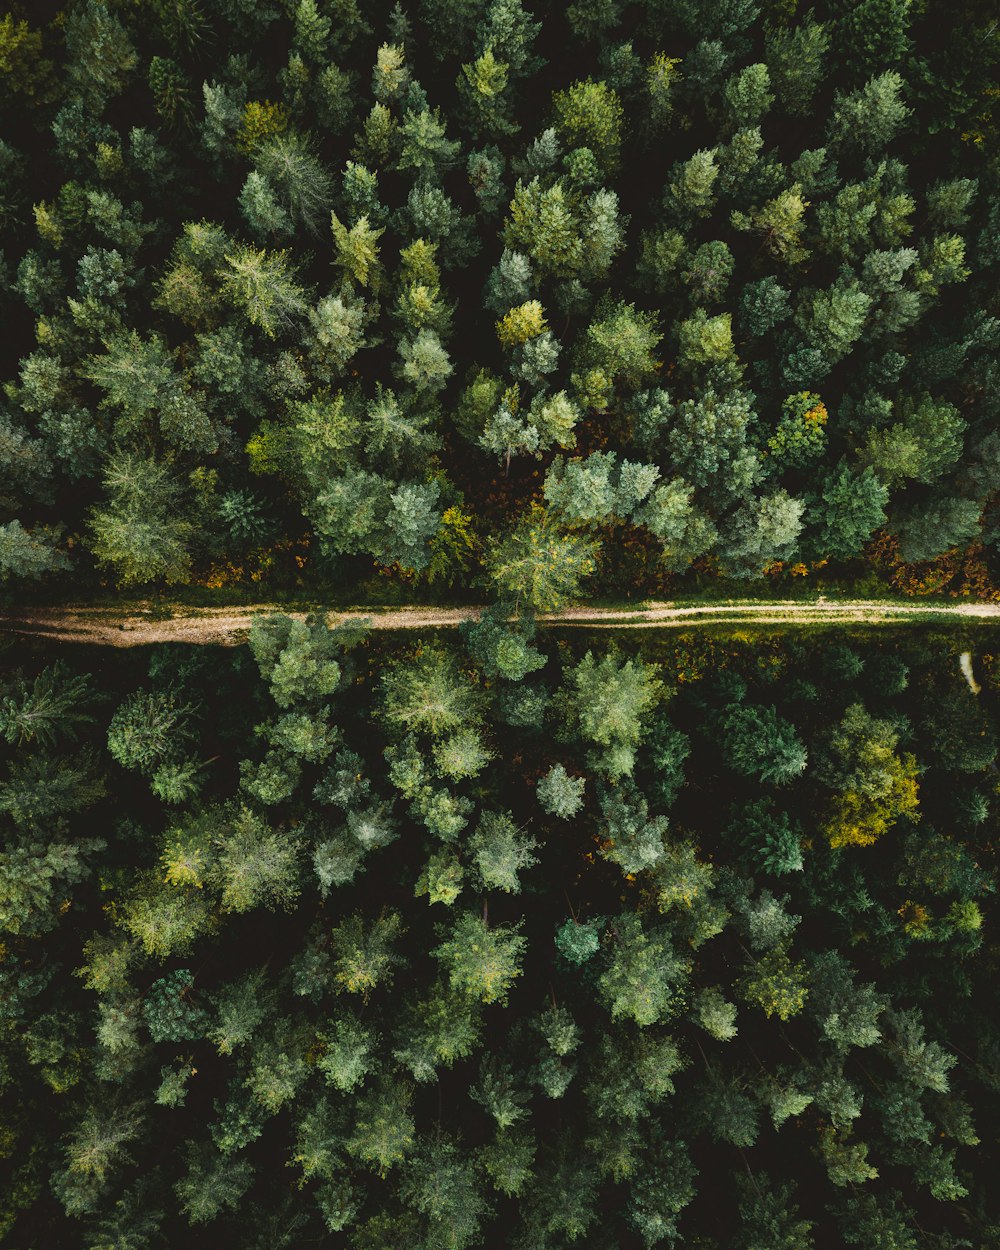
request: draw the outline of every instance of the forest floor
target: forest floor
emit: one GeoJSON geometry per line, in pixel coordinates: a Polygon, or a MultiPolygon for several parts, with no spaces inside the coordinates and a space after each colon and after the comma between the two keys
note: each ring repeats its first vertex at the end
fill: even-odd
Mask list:
{"type": "MultiPolygon", "coordinates": [[[[671,628],[710,625],[734,628],[761,627],[867,625],[990,621],[1000,623],[1000,603],[907,603],[870,600],[820,600],[814,602],[737,600],[706,603],[649,602],[627,607],[580,606],[538,616],[538,624],[552,627],[623,628],[671,628]]],[[[264,603],[236,608],[196,608],[185,605],[130,605],[127,611],[103,607],[74,607],[11,609],[0,610],[0,632],[23,634],[56,641],[126,647],[172,642],[194,644],[236,645],[246,640],[253,616],[277,611],[303,620],[308,613],[264,603]]],[[[477,617],[481,608],[414,606],[379,609],[344,608],[322,612],[330,625],[347,620],[367,619],[373,629],[389,631],[456,627],[464,620],[477,617]]]]}

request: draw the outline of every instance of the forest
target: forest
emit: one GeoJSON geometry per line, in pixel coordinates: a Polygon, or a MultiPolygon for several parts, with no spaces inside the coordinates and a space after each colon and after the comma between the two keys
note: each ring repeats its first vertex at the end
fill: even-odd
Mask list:
{"type": "Polygon", "coordinates": [[[480,601],[486,596],[541,610],[578,598],[624,598],[725,586],[818,586],[996,598],[998,581],[1000,172],[998,151],[1000,24],[982,0],[589,0],[554,5],[541,0],[105,0],[7,0],[0,26],[0,311],[5,329],[0,394],[0,581],[7,598],[189,593],[480,601]]]}
{"type": "Polygon", "coordinates": [[[0,0],[0,1246],[36,1250],[1000,1250],[1000,911],[1000,13],[979,0],[0,0]]]}
{"type": "Polygon", "coordinates": [[[39,644],[6,649],[0,712],[1,1148],[0,1237],[11,1247],[419,1248],[791,1250],[981,1250],[999,1244],[996,1119],[1000,1111],[996,840],[1000,632],[869,631],[659,634],[654,643],[514,624],[490,614],[459,631],[414,639],[260,616],[244,648],[164,646],[120,654],[39,644]]]}

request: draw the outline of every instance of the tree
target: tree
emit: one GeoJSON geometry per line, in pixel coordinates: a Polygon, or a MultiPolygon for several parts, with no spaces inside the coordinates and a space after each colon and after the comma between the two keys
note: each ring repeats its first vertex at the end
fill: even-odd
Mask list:
{"type": "Polygon", "coordinates": [[[426,1142],[409,1163],[401,1186],[403,1199],[423,1216],[426,1228],[425,1245],[436,1250],[460,1250],[473,1244],[480,1233],[481,1221],[486,1209],[477,1172],[470,1160],[462,1154],[453,1142],[438,1139],[426,1142]]]}
{"type": "Polygon", "coordinates": [[[433,749],[433,756],[437,768],[442,775],[454,781],[478,776],[493,757],[493,753],[484,746],[479,733],[473,728],[467,728],[458,731],[447,738],[436,742],[433,749]]]}
{"type": "Polygon", "coordinates": [[[509,622],[507,612],[502,604],[484,609],[476,621],[470,620],[461,623],[460,630],[470,654],[482,668],[488,678],[502,677],[511,681],[521,681],[530,673],[543,667],[547,662],[544,654],[531,644],[535,631],[534,618],[523,614],[516,623],[509,622]]]}
{"type": "Polygon", "coordinates": [[[743,1250],[812,1250],[814,1243],[811,1235],[812,1221],[799,1218],[799,1207],[793,1200],[795,1193],[794,1186],[785,1184],[772,1185],[766,1174],[758,1174],[747,1179],[739,1178],[739,1213],[742,1224],[740,1245],[743,1250]]]}
{"type": "Polygon", "coordinates": [[[272,188],[261,174],[254,169],[248,175],[239,196],[240,209],[254,238],[260,241],[289,236],[292,232],[292,222],[285,210],[280,204],[272,188]]]}
{"type": "MultiPolygon", "coordinates": [[[[563,448],[573,446],[575,442],[574,428],[580,415],[577,407],[565,392],[560,391],[553,395],[537,394],[526,409],[521,406],[519,386],[507,389],[496,411],[486,419],[478,444],[486,450],[505,459],[505,472],[509,472],[512,454],[524,452],[540,453],[555,444],[563,448]]],[[[552,336],[543,335],[528,342],[539,343],[552,336]]]]}
{"type": "Polygon", "coordinates": [[[855,985],[853,969],[836,951],[826,951],[811,960],[809,973],[810,993],[809,1003],[810,1011],[818,1020],[824,1038],[841,1052],[853,1047],[869,1047],[880,1041],[882,1034],[879,1019],[889,1005],[889,1000],[877,991],[873,984],[855,985]]]}
{"type": "Polygon", "coordinates": [[[669,721],[663,712],[654,718],[646,736],[646,751],[652,777],[651,793],[665,809],[671,806],[678,791],[684,784],[684,765],[691,751],[690,740],[669,721]]]}
{"type": "Polygon", "coordinates": [[[706,552],[718,539],[718,532],[713,522],[697,509],[693,501],[694,487],[681,478],[675,478],[668,482],[656,486],[645,503],[633,513],[632,521],[645,525],[662,545],[662,563],[670,570],[683,570],[692,560],[706,552]]]}
{"type": "Polygon", "coordinates": [[[584,460],[572,460],[565,464],[561,459],[555,460],[546,475],[545,496],[548,503],[575,522],[595,522],[623,519],[635,513],[650,494],[659,475],[657,466],[624,461],[618,466],[614,453],[595,452],[584,460]]]}
{"type": "Polygon", "coordinates": [[[674,469],[681,479],[696,487],[709,487],[727,495],[740,496],[757,481],[760,474],[759,460],[747,440],[757,420],[752,404],[752,396],[740,390],[719,395],[712,387],[706,387],[697,400],[687,399],[669,409],[665,442],[674,469]]]}
{"type": "Polygon", "coordinates": [[[907,480],[930,483],[947,471],[961,456],[966,423],[954,406],[946,402],[936,402],[926,393],[918,400],[904,398],[894,407],[898,419],[892,426],[869,430],[860,458],[862,463],[870,465],[884,483],[891,488],[907,480]]]}
{"type": "Polygon", "coordinates": [[[728,760],[737,771],[773,784],[786,784],[804,771],[807,760],[807,751],[797,734],[793,725],[779,716],[773,707],[764,707],[733,705],[725,714],[722,722],[725,736],[725,751],[728,760]]]}
{"type": "Polygon", "coordinates": [[[886,521],[885,507],[890,492],[868,466],[859,474],[852,471],[844,459],[822,477],[819,497],[812,499],[805,518],[816,526],[811,544],[818,556],[839,559],[849,558],[857,554],[872,533],[886,521]]]}
{"type": "Polygon", "coordinates": [[[497,322],[497,335],[501,345],[507,348],[522,344],[533,338],[543,334],[548,329],[541,303],[537,300],[530,300],[510,309],[501,320],[497,322]]]}
{"type": "Polygon", "coordinates": [[[808,258],[809,253],[802,242],[802,234],[805,228],[803,218],[810,203],[803,198],[801,185],[795,184],[749,214],[734,212],[731,219],[734,227],[740,230],[751,230],[761,235],[765,247],[772,256],[790,265],[799,264],[808,258]]]}
{"type": "MultiPolygon", "coordinates": [[[[103,1186],[110,1173],[129,1161],[127,1146],[139,1136],[143,1125],[142,1115],[137,1105],[98,1108],[94,1106],[89,1107],[68,1138],[65,1145],[66,1169],[72,1193],[72,1179],[82,1179],[98,1189],[103,1186]]],[[[68,1213],[81,1214],[79,1210],[73,1213],[71,1204],[67,1204],[68,1213]]]]}
{"type": "Polygon", "coordinates": [[[220,904],[224,912],[244,912],[260,906],[290,908],[298,894],[298,865],[302,844],[285,832],[270,829],[263,820],[245,807],[233,813],[218,833],[215,859],[209,879],[220,891],[220,904]]]}
{"type": "Polygon", "coordinates": [[[863,154],[870,156],[885,148],[896,135],[910,112],[899,96],[905,83],[895,70],[889,70],[869,79],[863,88],[850,94],[836,92],[829,127],[830,141],[846,148],[859,148],[863,154]]]}
{"type": "Polygon", "coordinates": [[[750,948],[754,951],[770,950],[790,936],[803,917],[786,913],[785,906],[789,901],[787,895],[778,900],[770,891],[765,889],[754,899],[741,900],[737,904],[737,910],[741,913],[750,948]]]}
{"type": "Polygon", "coordinates": [[[256,170],[269,186],[273,187],[283,208],[293,222],[313,236],[318,236],[327,213],[330,197],[330,179],[325,167],[311,149],[307,141],[293,131],[274,135],[253,149],[252,156],[256,170]]]}
{"type": "Polygon", "coordinates": [[[905,815],[915,818],[918,805],[917,764],[913,755],[900,756],[895,753],[898,735],[890,722],[873,718],[860,704],[852,704],[831,734],[820,768],[821,777],[833,791],[830,817],[823,829],[833,847],[849,845],[865,846],[873,844],[896,820],[905,815]]]}
{"type": "Polygon", "coordinates": [[[384,912],[369,925],[357,914],[343,921],[331,932],[329,941],[332,958],[333,981],[337,990],[361,995],[366,1003],[372,991],[379,985],[391,980],[395,968],[404,960],[391,948],[403,930],[401,918],[397,912],[384,912]]]}
{"type": "Polygon", "coordinates": [[[193,535],[193,525],[184,517],[182,488],[164,463],[123,452],[108,459],[104,474],[104,484],[109,499],[91,510],[89,519],[90,545],[99,564],[112,567],[123,586],[162,580],[170,584],[189,581],[191,569],[191,556],[188,545],[193,535]]]}
{"type": "Polygon", "coordinates": [[[434,412],[418,407],[412,407],[392,391],[378,386],[374,397],[367,402],[366,409],[367,422],[363,434],[365,449],[375,462],[396,471],[405,466],[415,467],[423,464],[427,453],[438,447],[438,438],[432,430],[427,428],[434,420],[434,412]]]}
{"type": "Polygon", "coordinates": [[[336,1020],[329,1031],[320,1036],[324,1051],[318,1063],[326,1083],[343,1092],[351,1092],[361,1084],[372,1069],[377,1036],[374,1031],[352,1018],[348,1017],[336,1020]]]}
{"type": "Polygon", "coordinates": [[[646,800],[633,785],[625,781],[613,790],[606,790],[600,793],[602,855],[616,863],[626,875],[636,875],[654,867],[663,859],[668,822],[664,816],[650,817],[646,800]]]}
{"type": "Polygon", "coordinates": [[[576,815],[582,805],[586,778],[570,776],[562,764],[556,764],[539,780],[536,790],[539,803],[547,813],[561,819],[569,819],[576,815]]]}
{"type": "Polygon", "coordinates": [[[617,166],[624,111],[616,92],[605,82],[589,79],[573,83],[569,88],[553,93],[553,106],[557,132],[567,149],[585,147],[593,151],[605,169],[611,171],[617,166]]]}
{"type": "Polygon", "coordinates": [[[456,989],[440,982],[432,982],[426,993],[411,999],[403,1010],[400,1043],[393,1052],[396,1059],[406,1067],[418,1082],[434,1081],[439,1066],[450,1067],[458,1060],[469,1056],[480,1038],[481,1024],[476,1004],[463,987],[456,989]]]}
{"type": "Polygon", "coordinates": [[[437,507],[440,489],[437,482],[418,483],[411,482],[400,485],[389,497],[389,510],[385,521],[386,535],[375,549],[379,559],[386,564],[398,563],[405,568],[417,570],[425,568],[430,560],[428,544],[438,531],[442,516],[437,507]]]}
{"type": "Polygon", "coordinates": [[[39,579],[48,573],[68,569],[70,565],[69,557],[62,549],[56,534],[40,526],[31,531],[26,530],[19,521],[14,520],[0,526],[0,582],[13,578],[39,579]]]}
{"type": "Polygon", "coordinates": [[[388,723],[403,732],[425,733],[435,739],[477,722],[481,700],[475,687],[459,670],[453,654],[438,647],[423,647],[411,661],[383,674],[382,685],[384,715],[388,723]]]}
{"type": "Polygon", "coordinates": [[[909,5],[899,0],[863,0],[860,4],[842,14],[836,24],[836,36],[839,52],[844,62],[857,77],[886,66],[897,66],[911,47],[907,34],[911,18],[909,5]]]}
{"type": "Polygon", "coordinates": [[[937,181],[928,188],[927,196],[928,214],[935,229],[961,229],[968,224],[968,211],[978,192],[978,180],[961,178],[957,179],[937,181]]]}
{"type": "Polygon", "coordinates": [[[597,953],[600,948],[601,937],[597,923],[582,923],[570,918],[556,931],[555,942],[559,954],[571,964],[578,965],[585,963],[597,953]]]}
{"type": "Polygon", "coordinates": [[[577,371],[573,376],[575,387],[587,404],[601,412],[607,408],[613,388],[619,384],[634,390],[658,368],[655,353],[661,340],[653,315],[637,312],[634,305],[619,302],[605,305],[596,319],[592,320],[580,342],[577,353],[577,371]]]}
{"type": "Polygon", "coordinates": [[[525,255],[540,277],[569,278],[576,272],[582,260],[582,244],[578,219],[571,209],[565,189],[559,180],[546,189],[537,177],[526,184],[519,180],[509,207],[509,215],[505,222],[503,238],[509,253],[525,255]]]}
{"type": "Polygon", "coordinates": [[[152,984],[143,1002],[143,1014],[147,1027],[154,1042],[198,1040],[205,1034],[206,1014],[189,995],[194,983],[194,977],[188,969],[178,969],[152,984]]]}
{"type": "Polygon", "coordinates": [[[694,1182],[698,1172],[683,1141],[669,1141],[656,1133],[639,1175],[631,1182],[628,1208],[629,1220],[649,1247],[677,1236],[677,1217],[696,1195],[694,1182]]]}
{"type": "Polygon", "coordinates": [[[35,741],[44,746],[52,746],[62,734],[71,739],[76,738],[78,727],[94,719],[84,706],[90,693],[90,678],[84,674],[73,674],[66,664],[59,661],[41,670],[30,683],[23,675],[19,675],[9,686],[0,700],[0,734],[7,742],[18,746],[35,741]]]}
{"type": "Polygon", "coordinates": [[[519,828],[510,813],[485,811],[481,816],[475,832],[468,843],[471,859],[483,888],[500,890],[510,893],[518,893],[521,889],[519,874],[538,862],[532,853],[538,844],[523,828],[519,828]]]}
{"type": "Polygon", "coordinates": [[[261,972],[247,974],[245,978],[228,984],[221,988],[214,997],[215,1022],[208,1028],[206,1035],[215,1045],[220,1055],[229,1055],[249,1042],[268,1015],[269,1007],[268,998],[265,992],[265,978],[261,972]]]}
{"type": "Polygon", "coordinates": [[[465,879],[465,874],[461,863],[453,854],[446,852],[430,856],[421,875],[417,881],[414,892],[417,897],[426,895],[430,904],[439,902],[451,906],[461,894],[465,879]]]}
{"type": "Polygon", "coordinates": [[[587,537],[561,529],[547,510],[533,505],[506,535],[488,541],[484,561],[487,580],[506,598],[512,600],[516,608],[523,606],[542,612],[555,611],[578,594],[582,580],[593,571],[598,543],[587,537]]]}
{"type": "Polygon", "coordinates": [[[437,111],[426,108],[406,110],[400,130],[401,148],[396,167],[403,170],[414,169],[421,180],[439,181],[444,172],[453,165],[460,149],[460,144],[445,137],[446,125],[437,111]]]}
{"type": "Polygon", "coordinates": [[[765,34],[765,44],[770,80],[780,105],[790,114],[802,116],[808,112],[813,98],[822,81],[825,60],[830,47],[830,36],[825,25],[817,21],[810,10],[799,23],[769,27],[765,34]]]}
{"type": "Polygon", "coordinates": [[[451,987],[485,1003],[506,1003],[509,989],[522,972],[520,961],[527,947],[526,939],[508,926],[490,928],[477,914],[465,912],[461,914],[451,926],[449,938],[432,951],[447,971],[451,987]]]}
{"type": "Polygon", "coordinates": [[[845,1241],[852,1245],[882,1246],[889,1250],[917,1250],[918,1242],[909,1226],[906,1215],[898,1208],[898,1195],[892,1194],[886,1199],[877,1198],[874,1194],[859,1193],[851,1196],[844,1205],[840,1225],[845,1241]]]}
{"type": "Polygon", "coordinates": [[[847,1134],[839,1134],[833,1127],[826,1127],[820,1139],[820,1149],[831,1183],[838,1186],[857,1185],[877,1178],[880,1172],[868,1162],[868,1144],[864,1142],[851,1142],[847,1134]]]}
{"type": "Polygon", "coordinates": [[[699,246],[683,276],[683,281],[690,291],[693,299],[700,303],[712,304],[722,301],[735,268],[735,261],[728,246],[723,241],[713,241],[699,246]]]}
{"type": "Polygon", "coordinates": [[[682,989],[690,965],[674,948],[667,930],[663,928],[646,929],[639,915],[624,912],[612,921],[609,930],[607,965],[598,982],[600,993],[613,1019],[628,1018],[644,1028],[669,1017],[680,1007],[682,989]]]}
{"type": "Polygon", "coordinates": [[[725,566],[737,575],[748,576],[758,573],[773,562],[789,560],[797,549],[805,504],[803,500],[791,497],[786,491],[780,490],[747,503],[734,514],[720,543],[721,553],[725,566]]]}
{"type": "Polygon", "coordinates": [[[800,836],[785,813],[775,813],[767,799],[753,802],[739,812],[735,832],[748,849],[755,867],[759,870],[778,875],[802,870],[804,864],[800,836]]]}
{"type": "Polygon", "coordinates": [[[774,102],[774,97],[770,90],[770,74],[766,64],[756,63],[747,66],[731,76],[725,84],[724,96],[731,124],[735,129],[756,125],[774,102]]]}
{"type": "Polygon", "coordinates": [[[717,164],[718,148],[699,150],[685,162],[679,162],[674,166],[664,194],[664,206],[670,219],[686,225],[701,217],[708,216],[715,201],[714,185],[720,171],[717,164]]]}
{"type": "Polygon", "coordinates": [[[366,551],[373,552],[390,537],[386,523],[392,506],[392,482],[367,470],[350,468],[339,476],[330,479],[310,503],[314,529],[326,550],[343,555],[366,551]]]}
{"type": "Polygon", "coordinates": [[[902,166],[897,162],[882,161],[864,181],[846,183],[830,201],[816,206],[816,217],[822,249],[851,258],[860,257],[871,250],[873,239],[880,247],[897,248],[913,230],[909,218],[917,206],[905,186],[902,166]]]}
{"type": "Polygon", "coordinates": [[[263,678],[269,682],[272,696],[279,707],[287,708],[296,704],[310,704],[331,695],[340,683],[342,669],[337,657],[339,653],[357,644],[364,635],[364,627],[360,632],[350,627],[330,628],[319,616],[310,616],[301,622],[285,615],[256,616],[251,623],[249,645],[263,678]]]}
{"type": "Polygon", "coordinates": [[[841,278],[825,291],[810,292],[800,305],[795,317],[796,324],[803,336],[805,346],[791,355],[785,363],[785,379],[791,386],[809,387],[821,381],[835,364],[848,354],[863,332],[873,300],[856,281],[841,278]]]}
{"type": "Polygon", "coordinates": [[[181,752],[194,733],[191,723],[194,706],[181,702],[177,690],[154,692],[140,690],[131,695],[115,712],[108,730],[108,749],[122,767],[150,775],[181,752]]]}
{"type": "Polygon", "coordinates": [[[497,58],[491,45],[487,45],[482,54],[473,62],[464,64],[456,85],[473,123],[474,131],[478,134],[493,137],[515,133],[518,127],[511,117],[511,101],[508,95],[509,77],[509,64],[497,58]]]}
{"type": "Polygon", "coordinates": [[[29,98],[46,94],[51,88],[52,63],[42,57],[43,42],[41,32],[31,28],[25,19],[17,19],[9,12],[0,21],[0,64],[2,68],[1,89],[6,96],[22,95],[29,98]]]}
{"type": "Polygon", "coordinates": [[[292,278],[288,251],[271,252],[240,246],[225,256],[225,266],[220,273],[221,290],[225,298],[268,338],[274,339],[278,333],[289,329],[297,318],[306,312],[304,291],[292,278]]]}
{"type": "Polygon", "coordinates": [[[717,1040],[730,1040],[737,1035],[738,1030],[735,1021],[737,1014],[736,1006],[726,1000],[720,988],[713,986],[699,991],[694,1008],[694,1017],[701,1028],[717,1040]]]}
{"type": "Polygon", "coordinates": [[[335,214],[331,212],[331,224],[335,248],[337,253],[335,263],[345,276],[362,287],[378,290],[381,273],[378,242],[384,231],[372,227],[366,214],[361,215],[349,230],[335,214]]]}
{"type": "Polygon", "coordinates": [[[533,1174],[533,1164],[536,1146],[533,1136],[525,1130],[499,1130],[495,1138],[480,1149],[479,1158],[490,1182],[496,1190],[508,1196],[519,1196],[533,1174]]]}
{"type": "Polygon", "coordinates": [[[343,374],[353,357],[366,346],[365,331],[368,310],[363,302],[354,297],[349,287],[345,287],[339,295],[323,297],[309,313],[309,330],[308,335],[309,357],[312,373],[321,384],[329,385],[343,374]]]}
{"type": "Polygon", "coordinates": [[[802,391],[788,397],[782,404],[782,415],[767,445],[772,471],[779,472],[789,467],[809,467],[824,454],[827,444],[826,429],[829,413],[817,393],[802,391]]]}
{"type": "Polygon", "coordinates": [[[741,319],[747,330],[751,335],[759,337],[767,333],[791,315],[789,291],[780,285],[777,279],[769,276],[744,286],[741,298],[741,319]]]}
{"type": "Polygon", "coordinates": [[[410,384],[418,395],[428,392],[432,394],[442,389],[453,370],[453,365],[437,334],[431,329],[421,329],[415,338],[401,342],[399,352],[402,361],[400,375],[404,381],[410,384]]]}
{"type": "Polygon", "coordinates": [[[223,1209],[235,1209],[252,1183],[253,1172],[249,1162],[244,1159],[220,1154],[208,1143],[198,1144],[190,1143],[187,1152],[187,1173],[174,1187],[182,1211],[187,1217],[190,1224],[195,1225],[212,1221],[223,1209]]]}
{"type": "Polygon", "coordinates": [[[631,773],[635,751],[643,732],[643,719],[653,707],[662,690],[655,667],[633,659],[622,660],[614,654],[607,654],[598,659],[589,650],[582,660],[566,674],[561,706],[569,727],[585,741],[605,749],[601,753],[602,766],[613,776],[631,773]]]}
{"type": "Polygon", "coordinates": [[[530,1191],[525,1222],[535,1239],[552,1234],[571,1242],[584,1236],[597,1217],[596,1196],[598,1189],[598,1176],[592,1163],[571,1150],[569,1139],[564,1135],[541,1156],[536,1167],[535,1182],[530,1191]]]}
{"type": "Polygon", "coordinates": [[[162,959],[175,955],[183,955],[190,950],[196,938],[212,926],[213,919],[209,900],[194,886],[165,886],[156,875],[148,874],[140,877],[121,904],[118,923],[142,946],[146,953],[162,959]]]}
{"type": "Polygon", "coordinates": [[[750,964],[739,990],[747,1003],[760,1007],[769,1018],[773,1015],[784,1021],[800,1012],[809,994],[805,965],[800,961],[793,961],[790,956],[787,942],[779,942],[750,964]]]}
{"type": "Polygon", "coordinates": [[[889,527],[900,539],[900,556],[909,562],[931,559],[949,550],[969,544],[979,532],[981,507],[979,501],[935,493],[923,501],[897,507],[890,516],[889,527]]]}
{"type": "Polygon", "coordinates": [[[87,0],[86,4],[77,9],[68,17],[65,33],[69,80],[87,102],[99,106],[122,91],[138,59],[125,27],[101,0],[87,0]]]}
{"type": "MultiPolygon", "coordinates": [[[[45,844],[28,837],[19,844],[12,839],[0,856],[0,928],[7,934],[38,935],[54,927],[58,920],[60,903],[65,899],[67,890],[85,880],[90,874],[89,858],[104,844],[94,839],[74,843],[52,840],[45,844]]],[[[9,811],[11,806],[0,798],[0,806],[9,811]]]]}

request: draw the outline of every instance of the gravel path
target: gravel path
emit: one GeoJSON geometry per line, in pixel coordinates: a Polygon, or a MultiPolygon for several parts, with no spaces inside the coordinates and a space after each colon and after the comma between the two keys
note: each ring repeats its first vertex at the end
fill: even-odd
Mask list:
{"type": "MultiPolygon", "coordinates": [[[[944,623],[950,620],[1000,622],[1000,603],[936,604],[876,601],[820,601],[808,603],[790,601],[709,603],[679,605],[668,602],[651,602],[639,608],[576,607],[538,616],[540,624],[616,628],[690,627],[695,625],[770,626],[813,624],[886,624],[914,618],[944,623]]],[[[106,608],[70,607],[44,609],[8,609],[0,612],[0,630],[61,641],[123,647],[169,642],[236,645],[244,641],[254,615],[285,610],[275,605],[264,604],[241,608],[196,609],[178,605],[172,611],[161,606],[145,610],[138,606],[125,613],[106,608]]],[[[383,630],[450,628],[480,613],[479,607],[448,608],[415,606],[381,610],[341,609],[326,613],[329,623],[366,617],[373,628],[383,630]]],[[[293,610],[287,614],[302,619],[307,613],[293,610]]]]}

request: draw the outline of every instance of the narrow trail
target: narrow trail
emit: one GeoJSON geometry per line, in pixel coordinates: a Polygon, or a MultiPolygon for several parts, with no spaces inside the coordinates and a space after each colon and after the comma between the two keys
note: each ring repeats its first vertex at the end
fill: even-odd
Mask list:
{"type": "MultiPolygon", "coordinates": [[[[812,625],[878,625],[911,622],[955,623],[987,622],[1000,623],[1000,603],[929,604],[855,600],[820,601],[810,603],[789,601],[683,604],[656,601],[637,608],[575,607],[537,617],[540,624],[552,627],[579,627],[619,629],[689,627],[705,624],[755,628],[812,625]]],[[[306,611],[288,611],[279,605],[263,604],[240,608],[135,607],[126,612],[102,607],[73,607],[8,609],[0,612],[0,631],[57,641],[123,647],[172,642],[194,644],[237,645],[245,640],[254,616],[278,611],[304,620],[306,611]]],[[[453,628],[480,613],[481,607],[413,606],[365,611],[358,608],[329,610],[324,614],[331,625],[348,619],[367,619],[374,630],[453,628]]]]}

